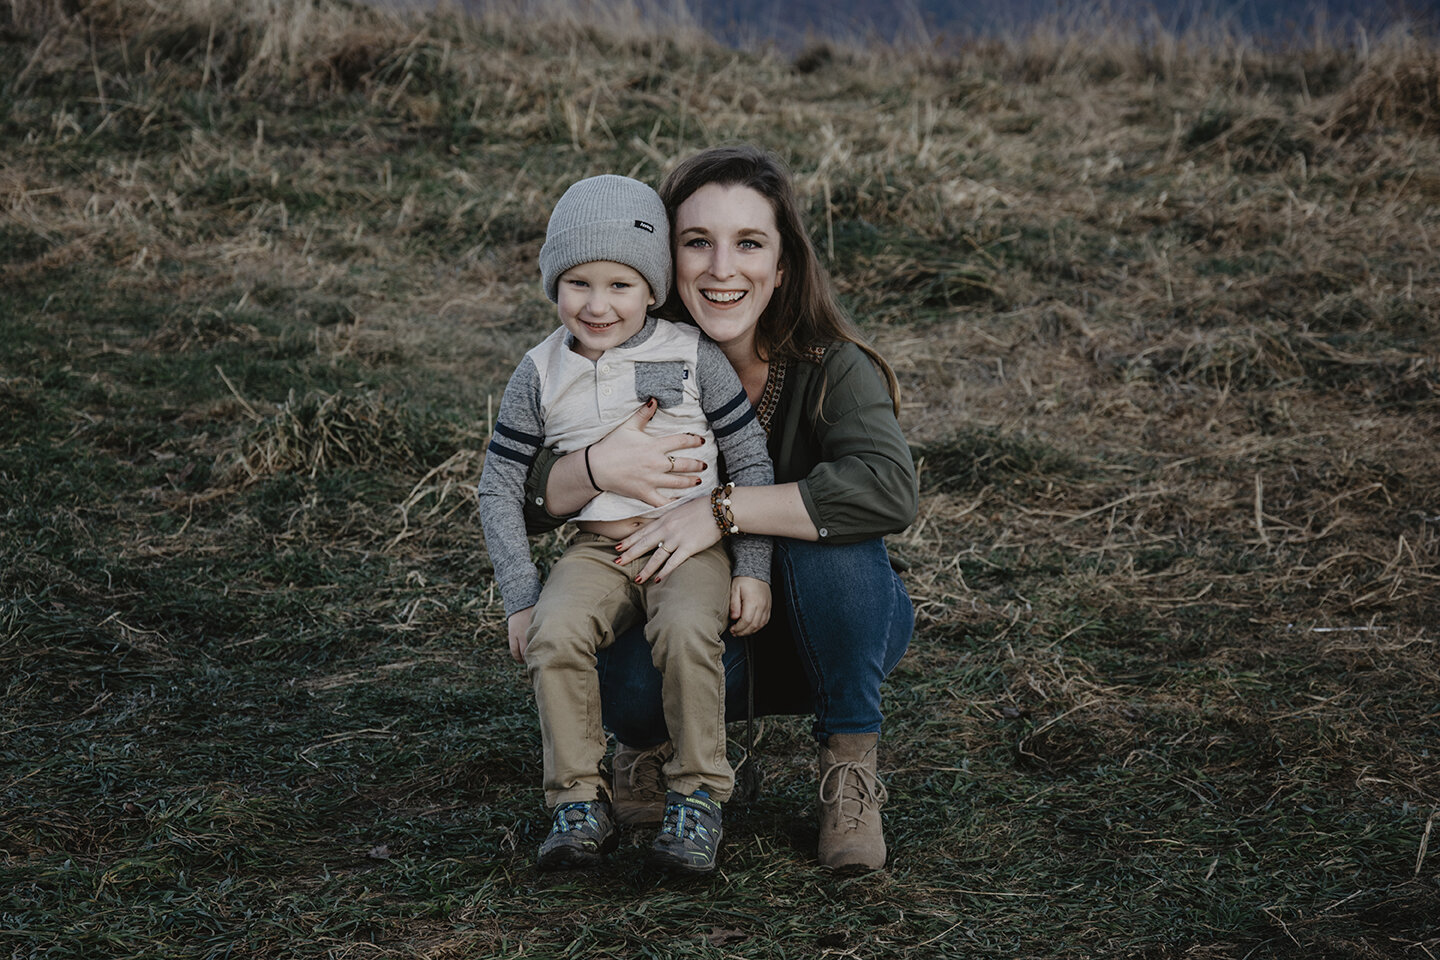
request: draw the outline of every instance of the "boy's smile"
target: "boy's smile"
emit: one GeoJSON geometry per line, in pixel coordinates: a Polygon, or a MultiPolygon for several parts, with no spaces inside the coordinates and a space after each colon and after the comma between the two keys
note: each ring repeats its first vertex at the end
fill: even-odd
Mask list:
{"type": "Polygon", "coordinates": [[[611,261],[591,261],[571,268],[560,275],[557,284],[557,310],[562,323],[573,337],[572,350],[592,361],[598,359],[603,352],[628,340],[643,328],[646,317],[646,308],[655,302],[648,285],[640,273],[630,266],[611,261]]]}

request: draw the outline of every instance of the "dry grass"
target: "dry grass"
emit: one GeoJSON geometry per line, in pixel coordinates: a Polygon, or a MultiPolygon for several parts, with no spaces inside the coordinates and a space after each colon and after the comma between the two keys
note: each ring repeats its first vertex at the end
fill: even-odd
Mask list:
{"type": "Polygon", "coordinates": [[[497,5],[475,19],[320,2],[9,3],[0,6],[0,658],[0,912],[15,956],[819,956],[1423,957],[1436,953],[1436,602],[1440,568],[1436,51],[1431,38],[1401,31],[1359,48],[1322,40],[1294,51],[1262,49],[1239,36],[1080,20],[993,42],[916,50],[834,43],[798,55],[720,49],[676,21],[638,30],[635,7],[599,19],[563,3],[527,19],[497,5]],[[501,652],[502,619],[469,501],[495,400],[516,357],[554,323],[533,268],[550,203],[575,177],[612,170],[654,180],[695,146],[738,138],[768,143],[792,161],[819,247],[862,326],[898,368],[923,485],[920,518],[889,546],[907,565],[919,629],[886,694],[892,870],[860,882],[815,873],[807,722],[783,718],[766,727],[764,796],[734,811],[724,874],[700,892],[660,885],[639,868],[639,835],[596,880],[536,876],[538,744],[527,693],[501,652]]]}
{"type": "Polygon", "coordinates": [[[1433,46],[1410,36],[1400,34],[1383,40],[1365,60],[1360,71],[1342,92],[1328,119],[1328,125],[1346,134],[1366,133],[1384,127],[1401,126],[1432,135],[1440,131],[1440,56],[1433,46]]]}

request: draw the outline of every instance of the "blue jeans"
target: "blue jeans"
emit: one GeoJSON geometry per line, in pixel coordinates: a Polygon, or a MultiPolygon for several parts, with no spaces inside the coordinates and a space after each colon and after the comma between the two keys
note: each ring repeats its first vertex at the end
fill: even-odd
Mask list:
{"type": "MultiPolygon", "coordinates": [[[[814,734],[823,743],[832,734],[878,733],[882,719],[880,685],[907,650],[915,616],[910,598],[892,567],[880,538],[838,546],[775,537],[772,570],[773,609],[769,625],[750,639],[749,650],[755,656],[756,715],[814,713],[814,734]]],[[[669,739],[664,717],[660,675],[653,665],[642,627],[622,633],[611,646],[597,654],[604,725],[622,742],[636,748],[648,748],[669,739]]],[[[726,721],[744,720],[748,712],[747,644],[726,634],[723,659],[726,687],[726,721]]]]}

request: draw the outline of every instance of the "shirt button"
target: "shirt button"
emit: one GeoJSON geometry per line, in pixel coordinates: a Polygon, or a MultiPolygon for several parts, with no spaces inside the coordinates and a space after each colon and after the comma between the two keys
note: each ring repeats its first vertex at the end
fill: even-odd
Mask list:
{"type": "Polygon", "coordinates": [[[535,505],[540,506],[544,505],[544,497],[536,497],[534,501],[535,505]]]}
{"type": "Polygon", "coordinates": [[[607,385],[602,388],[602,394],[606,396],[612,395],[613,391],[610,386],[607,385]]]}
{"type": "Polygon", "coordinates": [[[818,534],[822,539],[828,536],[828,528],[819,528],[818,534]]]}

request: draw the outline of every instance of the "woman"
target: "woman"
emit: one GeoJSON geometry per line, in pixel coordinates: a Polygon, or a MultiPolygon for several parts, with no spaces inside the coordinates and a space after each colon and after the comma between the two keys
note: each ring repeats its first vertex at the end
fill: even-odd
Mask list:
{"type": "MultiPolygon", "coordinates": [[[[744,718],[751,695],[756,714],[814,712],[819,759],[820,861],[838,871],[859,872],[882,868],[887,857],[879,810],[885,799],[875,760],[881,721],[880,685],[906,650],[913,625],[913,606],[891,567],[881,537],[908,527],[918,506],[914,465],[897,423],[898,389],[892,370],[861,338],[839,306],[806,233],[788,171],[776,157],[750,146],[707,149],[681,163],[659,187],[673,228],[676,296],[666,298],[668,318],[696,324],[725,351],[766,431],[777,483],[692,499],[617,544],[622,562],[650,554],[640,576],[661,578],[730,531],[774,536],[771,624],[749,642],[755,687],[748,690],[744,643],[727,636],[727,717],[744,718]]],[[[542,528],[576,511],[601,488],[658,504],[670,499],[666,491],[690,486],[702,463],[678,455],[698,441],[687,436],[653,437],[643,432],[644,411],[589,450],[588,469],[582,452],[538,458],[526,491],[531,524],[542,528]]],[[[618,736],[616,813],[635,808],[635,788],[647,780],[636,764],[661,762],[666,739],[658,678],[638,630],[618,638],[599,660],[606,725],[618,736]]]]}

